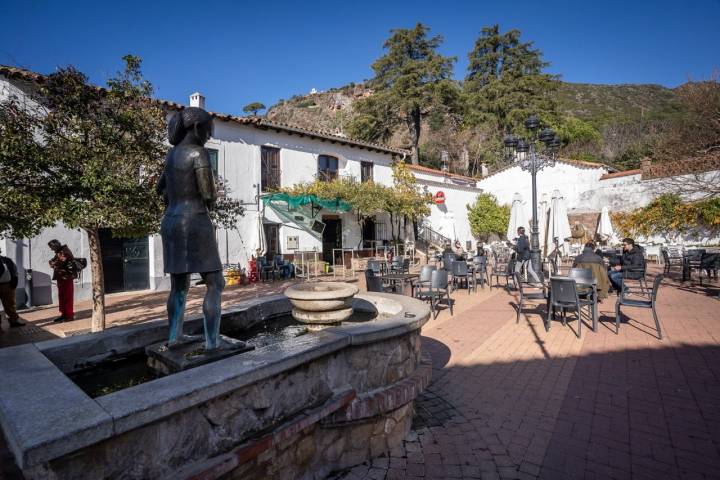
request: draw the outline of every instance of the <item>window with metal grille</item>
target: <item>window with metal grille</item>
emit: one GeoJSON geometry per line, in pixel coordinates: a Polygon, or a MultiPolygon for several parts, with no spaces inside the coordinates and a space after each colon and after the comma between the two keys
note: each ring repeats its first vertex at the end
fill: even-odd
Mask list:
{"type": "Polygon", "coordinates": [[[373,162],[367,162],[363,161],[361,164],[361,182],[373,181],[373,162]]]}
{"type": "Polygon", "coordinates": [[[211,168],[215,176],[216,179],[218,175],[218,156],[219,154],[217,149],[207,148],[208,155],[211,168]]]}
{"type": "Polygon", "coordinates": [[[338,175],[338,158],[332,156],[326,155],[319,155],[318,160],[318,179],[322,181],[331,181],[336,179],[338,175]]]}
{"type": "Polygon", "coordinates": [[[281,185],[280,154],[280,149],[275,147],[261,146],[261,190],[264,191],[279,189],[281,185]]]}

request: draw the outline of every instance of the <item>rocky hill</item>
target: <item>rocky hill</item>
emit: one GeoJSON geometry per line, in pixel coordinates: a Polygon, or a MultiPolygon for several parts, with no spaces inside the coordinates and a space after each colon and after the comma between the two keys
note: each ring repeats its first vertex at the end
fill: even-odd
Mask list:
{"type": "MultiPolygon", "coordinates": [[[[601,85],[562,82],[557,94],[558,107],[562,113],[587,121],[601,133],[604,145],[603,152],[610,152],[600,160],[611,162],[622,153],[612,147],[618,143],[617,133],[619,124],[633,124],[632,136],[641,142],[650,128],[640,126],[652,122],[661,122],[678,114],[680,108],[675,90],[658,85],[644,84],[601,85]]],[[[372,91],[361,84],[352,84],[327,91],[295,96],[288,100],[283,100],[268,109],[267,115],[269,119],[342,135],[353,114],[353,104],[361,98],[372,95],[372,91]]],[[[398,147],[407,147],[405,135],[399,130],[388,143],[398,147]]],[[[623,168],[632,168],[631,162],[623,168]]]]}

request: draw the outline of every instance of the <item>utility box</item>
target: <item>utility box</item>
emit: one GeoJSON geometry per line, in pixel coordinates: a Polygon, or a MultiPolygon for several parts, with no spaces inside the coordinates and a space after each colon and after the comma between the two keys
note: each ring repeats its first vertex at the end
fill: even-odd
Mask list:
{"type": "Polygon", "coordinates": [[[287,236],[286,239],[286,249],[289,250],[298,250],[299,248],[299,236],[287,236]]]}

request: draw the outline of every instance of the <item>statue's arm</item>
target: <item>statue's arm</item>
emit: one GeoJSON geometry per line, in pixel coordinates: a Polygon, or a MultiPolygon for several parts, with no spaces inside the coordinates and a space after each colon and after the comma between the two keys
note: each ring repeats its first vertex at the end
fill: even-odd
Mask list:
{"type": "MultiPolygon", "coordinates": [[[[165,167],[163,167],[163,171],[161,175],[158,180],[156,187],[156,192],[163,197],[163,202],[167,207],[168,201],[166,189],[167,186],[166,181],[165,167]]],[[[170,154],[169,151],[166,157],[165,165],[166,165],[170,154]]]]}
{"type": "Polygon", "coordinates": [[[209,161],[209,157],[206,150],[203,147],[195,159],[194,165],[198,189],[202,197],[208,208],[212,209],[217,199],[217,190],[213,172],[209,161]]]}

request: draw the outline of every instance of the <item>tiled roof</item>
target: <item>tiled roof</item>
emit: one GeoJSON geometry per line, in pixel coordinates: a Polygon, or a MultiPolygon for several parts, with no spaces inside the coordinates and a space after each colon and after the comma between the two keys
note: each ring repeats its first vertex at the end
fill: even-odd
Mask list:
{"type": "Polygon", "coordinates": [[[446,172],[428,167],[417,165],[408,164],[407,167],[412,170],[429,173],[430,174],[454,178],[465,181],[474,183],[478,181],[478,179],[472,177],[446,172]]]}
{"type": "MultiPolygon", "coordinates": [[[[337,143],[393,155],[407,155],[411,153],[406,150],[391,147],[381,144],[373,143],[341,136],[327,132],[309,129],[284,123],[276,122],[260,117],[247,116],[247,117],[215,112],[208,112],[214,117],[226,121],[230,121],[245,125],[253,126],[260,129],[281,131],[291,135],[295,134],[315,138],[333,143],[337,143]]],[[[41,83],[45,81],[45,76],[28,70],[10,66],[0,65],[0,74],[9,78],[41,83]]],[[[168,108],[175,109],[182,109],[187,106],[175,102],[159,99],[159,103],[168,108]]]]}
{"type": "Polygon", "coordinates": [[[626,176],[637,175],[643,174],[641,169],[634,169],[632,170],[622,171],[610,173],[605,174],[600,177],[600,180],[604,180],[609,179],[622,177],[626,176]]]}

